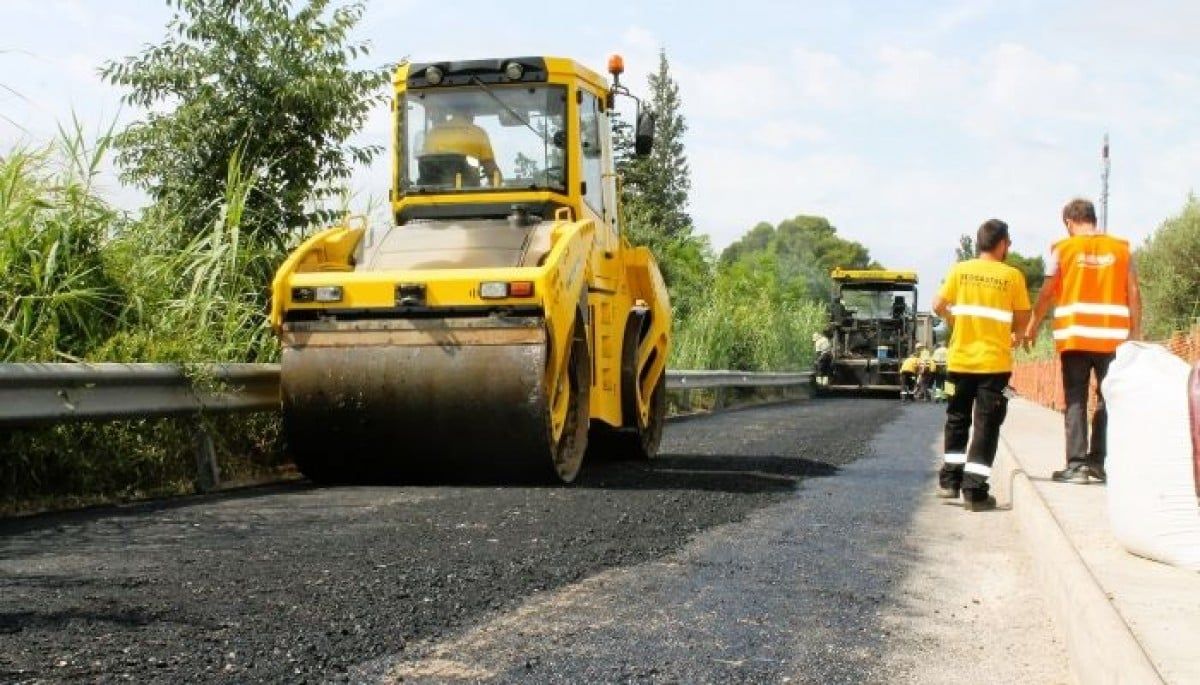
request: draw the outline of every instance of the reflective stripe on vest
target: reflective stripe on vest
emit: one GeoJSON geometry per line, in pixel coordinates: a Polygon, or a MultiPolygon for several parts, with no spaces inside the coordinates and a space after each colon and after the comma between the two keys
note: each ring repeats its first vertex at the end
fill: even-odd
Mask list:
{"type": "Polygon", "coordinates": [[[1130,311],[1128,305],[1127,281],[1129,273],[1129,251],[1127,242],[1104,234],[1071,237],[1056,244],[1054,248],[1059,264],[1060,283],[1059,304],[1054,311],[1054,337],[1058,351],[1084,351],[1110,353],[1128,337],[1131,326],[1130,311]]]}
{"type": "Polygon", "coordinates": [[[1077,303],[1056,307],[1054,313],[1056,318],[1078,314],[1092,314],[1096,315],[1130,317],[1130,312],[1129,307],[1125,305],[1109,304],[1097,304],[1093,303],[1077,302],[1077,303]]]}
{"type": "Polygon", "coordinates": [[[1013,320],[1013,313],[1007,310],[977,305],[958,304],[951,306],[950,310],[953,317],[970,316],[985,318],[1003,323],[1011,324],[1013,320]]]}
{"type": "Polygon", "coordinates": [[[1054,330],[1053,337],[1057,340],[1067,340],[1073,338],[1087,338],[1097,340],[1111,340],[1124,341],[1129,335],[1129,328],[1116,328],[1073,325],[1054,330]]]}

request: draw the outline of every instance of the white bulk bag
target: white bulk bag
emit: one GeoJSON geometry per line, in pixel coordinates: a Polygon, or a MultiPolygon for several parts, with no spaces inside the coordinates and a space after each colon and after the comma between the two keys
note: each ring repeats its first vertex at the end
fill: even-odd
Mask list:
{"type": "Polygon", "coordinates": [[[1191,570],[1200,571],[1200,510],[1194,481],[1188,395],[1189,365],[1160,346],[1128,341],[1119,346],[1102,388],[1108,408],[1107,496],[1110,521],[1117,540],[1131,553],[1191,570]]]}

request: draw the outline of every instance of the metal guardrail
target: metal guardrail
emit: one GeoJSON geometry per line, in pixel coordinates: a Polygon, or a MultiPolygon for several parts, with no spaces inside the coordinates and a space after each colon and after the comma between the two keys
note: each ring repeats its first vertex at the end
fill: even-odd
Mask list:
{"type": "MultiPolygon", "coordinates": [[[[197,416],[204,413],[265,412],[279,409],[279,366],[272,364],[205,364],[190,366],[170,364],[88,364],[49,363],[45,364],[0,364],[0,428],[65,422],[197,416]]],[[[683,391],[697,389],[797,386],[811,382],[811,373],[757,373],[730,371],[689,371],[668,371],[668,390],[683,391]]]]}
{"type": "MultiPolygon", "coordinates": [[[[117,364],[23,363],[0,365],[0,429],[64,423],[128,419],[191,418],[198,491],[213,490],[222,480],[213,443],[201,418],[205,414],[277,411],[280,407],[279,365],[273,364],[117,364]]],[[[687,391],[701,389],[717,389],[716,407],[724,404],[723,388],[795,386],[810,383],[811,373],[752,373],[729,371],[668,371],[668,391],[687,391]]]]}
{"type": "Polygon", "coordinates": [[[792,373],[774,373],[729,371],[725,370],[709,371],[691,370],[687,371],[667,371],[667,390],[674,390],[739,388],[758,387],[783,387],[809,384],[812,379],[812,372],[792,373]]]}
{"type": "Polygon", "coordinates": [[[0,364],[0,427],[83,421],[194,416],[201,413],[270,411],[279,408],[279,365],[265,364],[205,364],[192,367],[172,364],[63,364],[0,364]]]}

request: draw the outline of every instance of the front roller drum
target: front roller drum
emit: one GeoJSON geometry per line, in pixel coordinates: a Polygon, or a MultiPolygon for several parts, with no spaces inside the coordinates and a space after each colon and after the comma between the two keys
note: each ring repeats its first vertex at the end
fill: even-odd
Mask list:
{"type": "Polygon", "coordinates": [[[281,371],[284,429],[287,447],[301,472],[319,483],[403,480],[436,473],[460,480],[490,473],[535,474],[570,483],[579,471],[585,446],[590,382],[586,343],[573,345],[566,370],[555,379],[546,379],[548,343],[543,320],[531,318],[506,318],[373,321],[369,326],[362,323],[312,323],[308,329],[285,332],[281,371]]]}

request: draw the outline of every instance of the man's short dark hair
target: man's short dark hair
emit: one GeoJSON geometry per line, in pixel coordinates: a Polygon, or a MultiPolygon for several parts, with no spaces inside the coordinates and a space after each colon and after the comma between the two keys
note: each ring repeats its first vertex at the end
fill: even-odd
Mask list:
{"type": "Polygon", "coordinates": [[[1001,241],[1009,239],[1009,228],[1006,223],[998,219],[990,219],[982,224],[977,231],[976,244],[978,252],[989,252],[997,247],[1001,241]]]}
{"type": "Polygon", "coordinates": [[[1095,225],[1097,222],[1097,218],[1094,205],[1091,201],[1081,198],[1076,198],[1067,203],[1063,209],[1063,218],[1064,222],[1070,221],[1078,223],[1095,225]]]}

